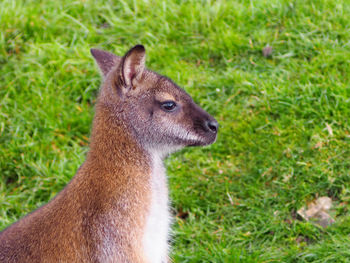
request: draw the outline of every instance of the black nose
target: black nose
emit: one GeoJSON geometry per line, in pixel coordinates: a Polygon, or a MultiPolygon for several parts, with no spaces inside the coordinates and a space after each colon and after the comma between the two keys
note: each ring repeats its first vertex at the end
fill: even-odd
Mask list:
{"type": "Polygon", "coordinates": [[[207,131],[209,131],[213,133],[217,133],[219,124],[218,123],[217,121],[213,120],[206,120],[205,122],[205,126],[207,129],[207,131]]]}

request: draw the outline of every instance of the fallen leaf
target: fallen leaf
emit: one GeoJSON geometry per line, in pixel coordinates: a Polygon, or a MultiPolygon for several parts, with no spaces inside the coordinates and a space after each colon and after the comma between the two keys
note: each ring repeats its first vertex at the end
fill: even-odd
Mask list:
{"type": "Polygon", "coordinates": [[[299,215],[305,220],[319,225],[323,227],[326,227],[334,223],[335,221],[328,213],[332,206],[332,202],[331,198],[327,197],[319,197],[318,199],[311,203],[307,207],[303,207],[297,211],[298,215],[299,215]]]}

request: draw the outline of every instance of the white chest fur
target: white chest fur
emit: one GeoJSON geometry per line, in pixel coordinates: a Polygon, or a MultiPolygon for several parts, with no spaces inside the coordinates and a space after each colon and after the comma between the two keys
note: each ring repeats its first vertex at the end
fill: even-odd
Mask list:
{"type": "Polygon", "coordinates": [[[151,202],[147,217],[146,218],[146,225],[143,240],[144,252],[147,258],[150,263],[166,263],[168,256],[168,241],[170,226],[170,217],[168,199],[168,191],[166,175],[162,160],[158,156],[154,156],[151,177],[151,202]]]}

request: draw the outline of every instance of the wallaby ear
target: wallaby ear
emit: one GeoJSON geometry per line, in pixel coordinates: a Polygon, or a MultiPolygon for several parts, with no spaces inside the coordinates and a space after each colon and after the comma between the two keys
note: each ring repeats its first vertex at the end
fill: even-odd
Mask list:
{"type": "Polygon", "coordinates": [[[108,74],[111,69],[117,64],[120,63],[121,59],[121,58],[109,52],[104,51],[97,49],[90,49],[90,51],[92,55],[95,59],[104,77],[108,74]]]}
{"type": "Polygon", "coordinates": [[[145,53],[145,49],[143,45],[136,45],[127,52],[123,59],[122,66],[122,74],[125,86],[127,87],[131,87],[132,85],[133,80],[135,80],[139,78],[142,74],[145,68],[145,60],[146,58],[145,53]]]}

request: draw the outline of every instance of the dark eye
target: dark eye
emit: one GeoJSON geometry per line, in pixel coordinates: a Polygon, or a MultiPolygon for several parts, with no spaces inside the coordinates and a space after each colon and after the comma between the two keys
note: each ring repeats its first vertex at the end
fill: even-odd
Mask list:
{"type": "Polygon", "coordinates": [[[161,108],[164,109],[164,110],[169,112],[174,111],[177,106],[175,102],[173,101],[166,101],[161,104],[161,108]]]}

